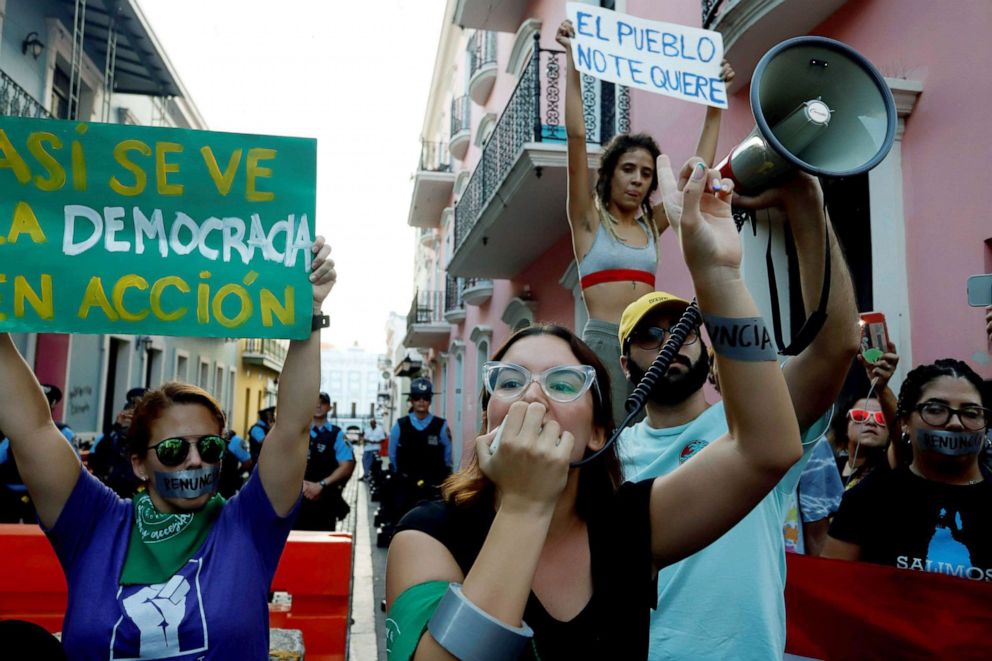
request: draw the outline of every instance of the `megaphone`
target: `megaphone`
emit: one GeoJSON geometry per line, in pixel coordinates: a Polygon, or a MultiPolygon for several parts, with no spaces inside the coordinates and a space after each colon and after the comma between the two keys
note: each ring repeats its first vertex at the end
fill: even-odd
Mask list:
{"type": "Polygon", "coordinates": [[[717,167],[723,176],[733,180],[738,191],[751,194],[764,190],[796,168],[817,176],[843,177],[864,173],[879,163],[889,153],[895,134],[897,114],[891,93],[881,74],[866,58],[845,44],[828,38],[804,36],[786,40],[773,47],[758,62],[751,81],[750,101],[756,127],[717,167]]]}

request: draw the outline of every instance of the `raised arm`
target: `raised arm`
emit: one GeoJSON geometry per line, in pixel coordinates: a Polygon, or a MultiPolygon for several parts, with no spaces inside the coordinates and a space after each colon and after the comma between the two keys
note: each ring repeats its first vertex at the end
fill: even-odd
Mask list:
{"type": "Polygon", "coordinates": [[[802,455],[799,432],[785,380],[772,352],[734,352],[714,336],[736,336],[753,330],[760,313],[743,282],[740,271],[741,247],[729,204],[733,186],[729,180],[723,180],[717,195],[705,191],[708,182],[719,175],[715,170],[707,169],[700,159],[692,158],[682,170],[683,191],[679,191],[667,156],[658,159],[659,180],[668,215],[678,237],[715,350],[729,433],[713,442],[696,457],[668,475],[656,479],[652,488],[650,508],[653,552],[658,567],[683,558],[716,539],[748,513],[802,455]]]}
{"type": "Polygon", "coordinates": [[[887,350],[874,364],[868,363],[862,355],[858,353],[857,360],[865,368],[868,379],[873,383],[873,397],[877,398],[882,412],[885,418],[889,441],[887,456],[890,467],[895,468],[902,464],[908,464],[912,453],[900,442],[901,428],[897,415],[897,398],[889,386],[889,382],[898,364],[899,360],[895,345],[890,341],[887,346],[887,350]]]}
{"type": "Polygon", "coordinates": [[[0,427],[8,437],[22,480],[28,489],[41,523],[48,528],[55,524],[80,475],[80,461],[72,448],[53,422],[48,402],[34,374],[19,354],[8,333],[1,333],[0,341],[0,427]]]}
{"type": "Polygon", "coordinates": [[[571,21],[566,20],[559,26],[556,36],[556,41],[565,48],[566,71],[564,116],[567,140],[568,177],[567,214],[574,238],[577,233],[592,234],[598,226],[598,218],[592,205],[592,194],[589,184],[586,133],[581,88],[581,76],[575,66],[572,53],[571,40],[576,34],[571,21]]]}
{"type": "MultiPolygon", "coordinates": [[[[696,151],[696,156],[702,159],[708,167],[713,167],[716,156],[716,152],[723,110],[713,106],[707,106],[704,120],[696,151]]],[[[725,59],[721,64],[721,71],[720,76],[724,83],[729,84],[735,76],[735,71],[725,59]]]]}
{"type": "MultiPolygon", "coordinates": [[[[314,395],[319,391],[320,371],[320,330],[312,332],[308,339],[291,341],[279,381],[277,400],[278,419],[265,438],[258,461],[258,471],[264,489],[275,511],[281,516],[287,515],[300,495],[307,458],[308,435],[313,412],[314,395]]],[[[322,303],[336,282],[334,262],[329,259],[330,247],[325,245],[322,237],[317,237],[313,247],[315,255],[312,264],[313,314],[321,314],[322,303]]]]}
{"type": "Polygon", "coordinates": [[[825,323],[810,345],[785,365],[784,370],[794,406],[801,428],[806,429],[822,416],[836,399],[859,347],[858,322],[853,286],[844,256],[828,219],[819,182],[806,173],[799,173],[783,185],[754,197],[738,197],[734,202],[746,208],[779,210],[785,214],[794,238],[799,265],[803,298],[807,314],[816,309],[819,302],[824,276],[824,236],[829,242],[831,269],[825,323]]]}

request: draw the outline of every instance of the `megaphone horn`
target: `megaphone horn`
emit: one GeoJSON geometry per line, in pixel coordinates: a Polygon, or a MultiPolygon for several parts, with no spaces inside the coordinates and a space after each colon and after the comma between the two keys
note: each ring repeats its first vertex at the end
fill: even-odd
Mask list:
{"type": "Polygon", "coordinates": [[[768,187],[796,168],[817,176],[842,177],[865,173],[885,158],[893,142],[897,117],[891,92],[878,70],[859,53],[843,43],[825,37],[797,37],[780,43],[768,51],[757,64],[751,83],[750,102],[756,125],[753,131],[717,166],[723,176],[732,179],[740,192],[754,194],[768,187]]]}

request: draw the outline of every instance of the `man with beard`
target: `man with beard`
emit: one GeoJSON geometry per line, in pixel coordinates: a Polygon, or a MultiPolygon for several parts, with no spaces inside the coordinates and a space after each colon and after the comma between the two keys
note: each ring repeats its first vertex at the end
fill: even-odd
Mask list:
{"type": "MultiPolygon", "coordinates": [[[[858,347],[857,318],[853,290],[844,259],[828,222],[818,181],[801,174],[787,184],[754,198],[737,198],[734,202],[757,208],[781,207],[789,221],[799,258],[801,283],[807,310],[815,309],[824,276],[824,235],[828,237],[832,265],[825,324],[812,342],[782,367],[803,436],[804,456],[744,519],[709,547],[659,572],[657,608],[652,612],[650,659],[781,659],[785,645],[785,553],[782,529],[786,508],[812,448],[828,426],[830,405],[836,398],[858,347]]],[[[722,402],[709,404],[703,390],[710,366],[707,350],[698,328],[692,330],[670,367],[648,397],[645,420],[625,430],[618,445],[626,479],[636,482],[671,472],[729,431],[722,402]]],[[[621,365],[630,380],[636,384],[645,374],[689,302],[661,291],[645,295],[626,308],[620,322],[621,365]]],[[[717,361],[741,359],[723,352],[716,345],[717,361]]],[[[769,410],[768,415],[793,415],[793,411],[769,410]]]]}

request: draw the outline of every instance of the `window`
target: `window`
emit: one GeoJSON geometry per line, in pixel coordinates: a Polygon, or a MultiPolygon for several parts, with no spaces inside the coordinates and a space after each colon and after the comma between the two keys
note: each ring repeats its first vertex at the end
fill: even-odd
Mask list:
{"type": "Polygon", "coordinates": [[[53,74],[51,106],[50,110],[54,118],[63,119],[68,119],[68,113],[70,90],[70,77],[62,67],[57,64],[53,74]]]}

